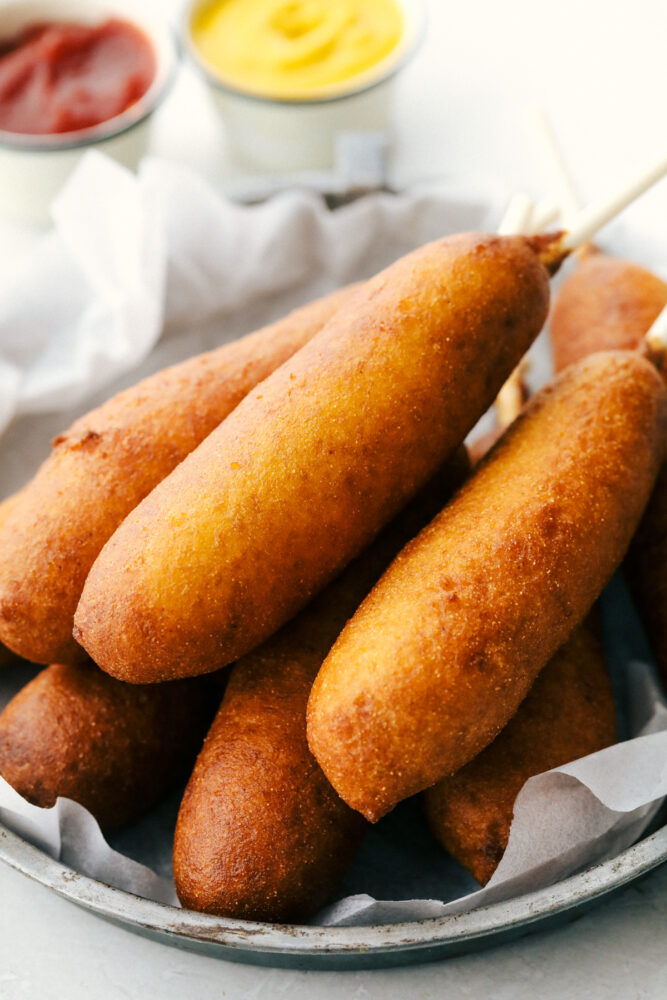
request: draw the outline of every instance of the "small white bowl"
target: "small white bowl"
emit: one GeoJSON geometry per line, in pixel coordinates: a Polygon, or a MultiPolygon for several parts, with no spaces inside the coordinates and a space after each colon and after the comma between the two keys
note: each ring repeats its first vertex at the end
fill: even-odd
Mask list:
{"type": "Polygon", "coordinates": [[[328,88],[326,94],[308,99],[284,99],[255,94],[239,89],[202,55],[192,37],[193,16],[210,0],[188,0],[182,20],[182,34],[184,46],[193,62],[208,82],[214,103],[222,117],[230,146],[237,157],[250,166],[269,171],[322,169],[333,165],[336,137],[340,132],[364,130],[389,133],[392,127],[393,93],[396,76],[415,53],[424,35],[426,19],[423,0],[397,0],[404,16],[405,27],[399,44],[386,58],[370,69],[335,88],[328,88]]]}
{"type": "Polygon", "coordinates": [[[42,21],[60,21],[95,24],[114,17],[121,18],[142,29],[155,51],[156,73],[153,82],[143,97],[125,112],[99,124],[85,129],[50,135],[29,135],[0,130],[0,213],[18,220],[43,223],[47,220],[51,203],[87,150],[94,147],[131,169],[135,169],[148,148],[150,118],[169,90],[178,66],[177,48],[172,33],[161,19],[137,10],[131,0],[11,0],[0,5],[0,39],[13,37],[30,24],[42,21]]]}

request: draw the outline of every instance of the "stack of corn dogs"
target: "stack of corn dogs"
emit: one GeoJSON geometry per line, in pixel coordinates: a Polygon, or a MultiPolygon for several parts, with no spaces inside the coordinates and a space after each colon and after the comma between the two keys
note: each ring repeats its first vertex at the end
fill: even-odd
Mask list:
{"type": "Polygon", "coordinates": [[[622,561],[667,679],[667,619],[657,596],[667,585],[667,475],[659,478],[667,437],[667,392],[662,379],[663,341],[643,339],[667,302],[667,284],[633,264],[589,250],[562,289],[550,318],[557,377],[516,412],[491,450],[472,469],[463,441],[510,377],[548,319],[551,276],[578,243],[587,243],[592,223],[564,234],[514,235],[460,234],[421,247],[362,285],[342,289],[239,341],[161,372],[106,402],[55,439],[51,455],[21,492],[0,506],[0,640],[10,653],[47,666],[0,714],[0,773],[25,799],[44,807],[65,795],[88,807],[106,831],[132,822],[191,770],[174,835],[174,877],[182,905],[213,914],[271,921],[304,921],[330,899],[368,828],[404,799],[422,793],[426,818],[437,840],[483,884],[490,878],[507,844],[514,800],[526,778],[614,743],[614,704],[591,608],[622,561]]]}

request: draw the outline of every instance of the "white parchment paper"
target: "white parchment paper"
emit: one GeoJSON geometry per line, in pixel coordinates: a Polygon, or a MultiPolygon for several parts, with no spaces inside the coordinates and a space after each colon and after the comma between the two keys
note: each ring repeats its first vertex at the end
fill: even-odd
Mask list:
{"type": "MultiPolygon", "coordinates": [[[[494,229],[506,202],[502,192],[492,186],[430,188],[401,196],[371,196],[333,214],[311,192],[289,193],[252,208],[232,204],[184,169],[156,161],[146,161],[137,179],[96,152],[87,157],[55,206],[55,229],[40,242],[10,280],[0,281],[0,435],[0,497],[21,486],[48,452],[49,439],[90,406],[163,365],[228,341],[343,283],[368,276],[413,247],[444,234],[467,229],[494,229]]],[[[313,921],[328,925],[388,923],[460,912],[550,884],[591,863],[612,857],[642,835],[667,793],[667,710],[647,658],[642,635],[622,586],[617,582],[605,596],[607,654],[612,666],[623,740],[610,749],[529,780],[518,797],[508,849],[485,890],[439,848],[426,829],[418,801],[407,802],[371,830],[335,901],[313,921]]],[[[148,898],[176,903],[170,868],[172,835],[181,789],[137,825],[106,842],[88,811],[64,799],[49,811],[30,806],[0,779],[0,821],[79,871],[148,898]]],[[[615,226],[609,237],[610,248],[666,273],[653,242],[615,226]]],[[[0,674],[0,707],[35,674],[35,668],[20,664],[0,674]]],[[[533,349],[532,385],[549,376],[549,351],[543,336],[533,349]]]]}

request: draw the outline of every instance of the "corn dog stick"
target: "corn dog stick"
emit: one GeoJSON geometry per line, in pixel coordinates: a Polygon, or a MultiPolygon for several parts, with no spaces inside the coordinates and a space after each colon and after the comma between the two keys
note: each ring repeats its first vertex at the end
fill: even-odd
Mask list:
{"type": "Polygon", "coordinates": [[[597,232],[611,221],[635,200],[667,174],[667,156],[663,156],[659,160],[643,170],[634,178],[619,188],[609,196],[591,204],[578,212],[571,221],[568,229],[550,241],[545,241],[539,257],[553,275],[569,254],[588,245],[597,232]]]}
{"type": "Polygon", "coordinates": [[[563,157],[552,126],[544,109],[535,108],[533,118],[533,127],[540,142],[541,149],[551,177],[550,189],[560,208],[565,226],[577,215],[581,207],[572,176],[563,157]]]}
{"type": "Polygon", "coordinates": [[[571,252],[591,241],[598,231],[611,221],[627,207],[667,174],[667,155],[663,155],[655,162],[651,164],[630,181],[608,197],[592,203],[574,216],[562,241],[562,249],[571,252]]]}
{"type": "Polygon", "coordinates": [[[651,355],[664,358],[667,351],[667,306],[665,306],[648,331],[645,338],[646,344],[651,355]]]}
{"type": "MultiPolygon", "coordinates": [[[[503,429],[509,426],[518,414],[527,398],[524,382],[524,375],[530,364],[524,356],[500,390],[495,402],[496,417],[499,428],[503,429]]],[[[539,232],[541,228],[558,215],[558,209],[551,203],[542,203],[536,206],[527,196],[521,196],[521,211],[510,208],[500,227],[518,226],[516,232],[530,235],[539,232]]]]}
{"type": "Polygon", "coordinates": [[[526,233],[533,211],[533,201],[529,196],[523,193],[518,193],[511,199],[505,214],[497,229],[498,235],[514,235],[526,233]]]}
{"type": "Polygon", "coordinates": [[[545,230],[550,225],[557,220],[562,213],[560,207],[555,201],[548,199],[543,199],[536,204],[532,213],[530,221],[530,228],[526,230],[525,235],[534,235],[545,230]]]}
{"type": "Polygon", "coordinates": [[[524,376],[529,366],[528,360],[524,357],[501,389],[497,397],[495,405],[498,425],[504,429],[512,423],[520,411],[527,398],[526,390],[524,382],[524,376]]]}

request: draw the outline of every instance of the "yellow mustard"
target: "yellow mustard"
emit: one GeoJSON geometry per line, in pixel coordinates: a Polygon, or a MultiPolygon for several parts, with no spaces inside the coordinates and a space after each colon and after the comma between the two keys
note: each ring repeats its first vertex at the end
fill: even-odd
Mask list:
{"type": "Polygon", "coordinates": [[[388,56],[398,45],[404,30],[403,14],[396,0],[210,0],[195,10],[191,23],[192,40],[204,58],[229,84],[243,91],[275,98],[311,98],[347,89],[348,82],[372,69],[388,56]]]}

